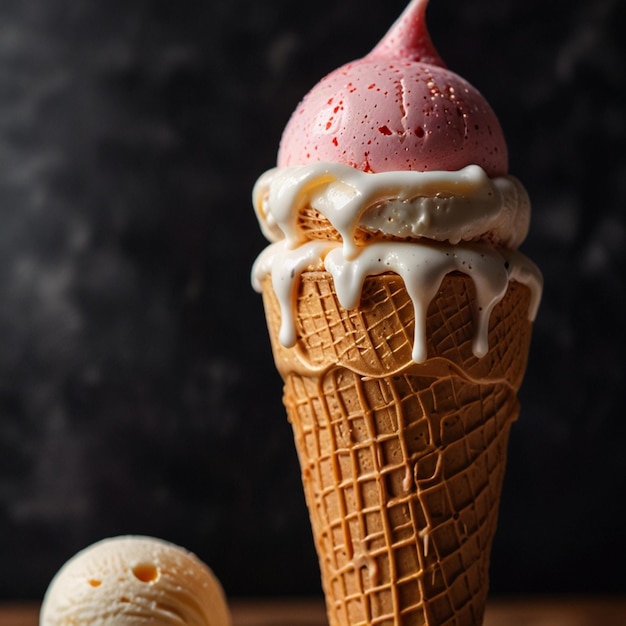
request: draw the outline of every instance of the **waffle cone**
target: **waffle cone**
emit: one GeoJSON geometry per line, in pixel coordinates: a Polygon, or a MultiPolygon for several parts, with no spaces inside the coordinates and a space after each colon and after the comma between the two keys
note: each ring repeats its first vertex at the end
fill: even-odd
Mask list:
{"type": "Polygon", "coordinates": [[[524,373],[531,331],[528,315],[530,291],[514,281],[490,316],[489,353],[479,360],[472,353],[475,313],[475,295],[472,280],[463,274],[451,274],[445,279],[428,312],[426,334],[429,359],[418,365],[411,359],[414,325],[412,304],[399,276],[391,274],[367,278],[358,310],[346,311],[338,302],[331,277],[323,272],[304,272],[295,302],[298,343],[291,349],[279,344],[280,310],[269,279],[263,282],[264,302],[276,364],[284,380],[284,402],[294,431],[307,504],[318,554],[330,626],[384,625],[475,626],[481,625],[487,596],[490,553],[497,520],[510,426],[518,414],[517,392],[524,373]]]}

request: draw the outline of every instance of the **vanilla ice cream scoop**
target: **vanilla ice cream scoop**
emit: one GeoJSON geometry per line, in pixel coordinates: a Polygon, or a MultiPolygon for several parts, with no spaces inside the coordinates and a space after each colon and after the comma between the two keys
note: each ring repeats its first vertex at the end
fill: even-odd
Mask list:
{"type": "Polygon", "coordinates": [[[45,595],[40,615],[40,626],[139,626],[145,624],[155,626],[230,626],[231,620],[223,589],[212,571],[192,553],[173,544],[155,538],[136,536],[124,536],[103,540],[84,549],[69,560],[54,577],[45,595]]]}

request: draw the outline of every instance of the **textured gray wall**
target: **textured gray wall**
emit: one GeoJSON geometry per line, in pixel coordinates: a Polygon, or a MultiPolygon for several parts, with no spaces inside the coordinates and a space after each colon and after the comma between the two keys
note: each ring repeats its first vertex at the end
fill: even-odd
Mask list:
{"type": "MultiPolygon", "coordinates": [[[[402,10],[405,0],[317,0],[314,9],[286,0],[107,0],[0,0],[0,598],[40,598],[52,574],[72,553],[101,537],[130,532],[156,535],[192,548],[216,570],[230,595],[316,593],[320,586],[291,434],[281,404],[281,385],[272,363],[260,299],[249,287],[249,267],[264,244],[248,198],[256,176],[273,165],[281,130],[300,97],[326,72],[368,51],[402,10]]],[[[432,0],[429,12],[432,37],[449,66],[475,84],[497,110],[509,141],[512,172],[525,182],[535,206],[532,232],[523,249],[543,268],[547,287],[535,332],[530,367],[521,396],[522,414],[512,433],[509,468],[492,568],[493,592],[626,591],[625,546],[620,497],[626,490],[625,238],[626,159],[624,0],[432,0]]]]}

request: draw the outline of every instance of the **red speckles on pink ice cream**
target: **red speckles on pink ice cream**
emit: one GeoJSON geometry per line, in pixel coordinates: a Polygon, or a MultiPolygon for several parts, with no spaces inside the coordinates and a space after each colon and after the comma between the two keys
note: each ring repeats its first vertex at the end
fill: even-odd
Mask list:
{"type": "Polygon", "coordinates": [[[502,131],[495,114],[480,93],[465,80],[445,68],[431,43],[424,24],[425,0],[413,0],[404,13],[377,47],[365,58],[346,65],[331,73],[309,92],[292,116],[283,134],[278,157],[278,166],[291,166],[323,161],[343,163],[365,171],[377,172],[405,170],[457,170],[471,164],[479,164],[491,177],[507,173],[507,150],[502,131]]]}

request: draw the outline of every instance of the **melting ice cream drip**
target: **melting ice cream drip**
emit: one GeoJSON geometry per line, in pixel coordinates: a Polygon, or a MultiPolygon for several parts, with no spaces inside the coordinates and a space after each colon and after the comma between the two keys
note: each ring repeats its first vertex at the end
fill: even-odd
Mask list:
{"type": "Polygon", "coordinates": [[[477,306],[473,352],[479,358],[488,352],[488,328],[491,311],[504,295],[512,278],[529,286],[534,296],[528,317],[534,317],[541,288],[540,274],[531,262],[518,252],[495,247],[489,243],[478,241],[490,232],[501,232],[513,242],[520,241],[526,235],[527,220],[516,213],[530,210],[524,198],[516,206],[511,206],[511,197],[519,199],[518,189],[511,183],[511,194],[501,193],[510,182],[504,177],[494,186],[483,173],[449,172],[393,172],[369,174],[338,164],[312,164],[307,166],[270,171],[258,181],[253,195],[258,217],[268,237],[275,242],[260,255],[253,268],[253,284],[260,292],[262,279],[269,274],[281,308],[281,326],[279,339],[284,346],[291,347],[297,342],[294,315],[295,292],[300,275],[307,269],[324,269],[332,275],[338,299],[344,308],[352,309],[358,306],[366,277],[393,272],[403,279],[415,311],[415,332],[412,357],[418,364],[427,359],[425,331],[427,310],[447,273],[457,271],[470,275],[476,286],[477,306]],[[430,224],[435,223],[437,232],[469,232],[472,240],[451,244],[448,236],[438,242],[431,231],[417,241],[377,241],[364,246],[356,244],[355,233],[370,207],[402,200],[410,210],[410,201],[415,196],[421,201],[432,189],[449,189],[452,199],[445,207],[454,207],[456,202],[462,202],[463,211],[453,211],[447,216],[437,215],[441,206],[434,202],[430,224]],[[298,212],[307,203],[312,203],[341,236],[342,241],[302,241],[304,234],[298,230],[298,212]],[[484,193],[479,191],[485,187],[496,196],[488,213],[484,205],[484,193]],[[477,220],[468,197],[487,216],[477,220]],[[478,224],[483,230],[471,230],[478,224]]]}

